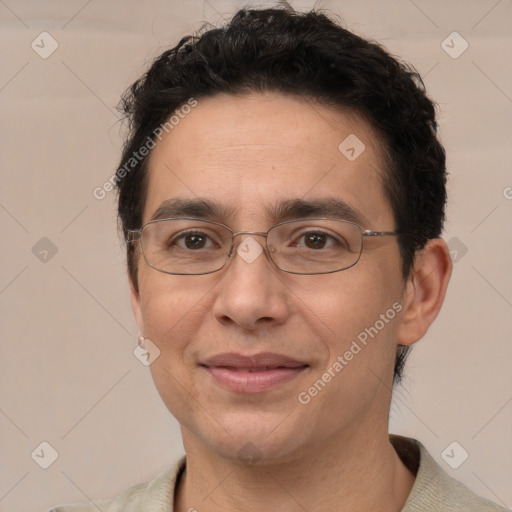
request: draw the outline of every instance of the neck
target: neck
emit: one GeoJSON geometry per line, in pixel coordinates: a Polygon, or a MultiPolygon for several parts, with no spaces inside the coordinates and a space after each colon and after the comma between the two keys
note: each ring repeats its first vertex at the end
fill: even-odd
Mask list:
{"type": "Polygon", "coordinates": [[[316,446],[314,452],[284,463],[246,465],[238,460],[225,459],[204,449],[187,449],[187,463],[175,496],[175,512],[184,512],[197,510],[201,512],[234,511],[259,512],[263,510],[277,510],[289,512],[303,512],[308,509],[323,512],[335,510],[356,511],[378,510],[382,512],[397,512],[401,510],[414,483],[414,477],[404,465],[389,442],[388,435],[385,431],[383,436],[370,436],[354,435],[348,443],[338,440],[327,441],[323,447],[316,446]]]}

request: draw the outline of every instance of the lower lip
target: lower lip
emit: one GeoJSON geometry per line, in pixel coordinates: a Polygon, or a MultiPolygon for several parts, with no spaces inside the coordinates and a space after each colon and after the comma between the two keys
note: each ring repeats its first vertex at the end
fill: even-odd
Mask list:
{"type": "Polygon", "coordinates": [[[234,370],[224,367],[206,367],[207,371],[212,375],[217,382],[229,390],[241,393],[257,393],[270,390],[293,379],[308,367],[286,368],[278,368],[265,371],[254,372],[240,371],[234,370]]]}

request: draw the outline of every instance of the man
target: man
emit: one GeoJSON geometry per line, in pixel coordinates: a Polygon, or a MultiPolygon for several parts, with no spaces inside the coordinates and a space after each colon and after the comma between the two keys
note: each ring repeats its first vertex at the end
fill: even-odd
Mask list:
{"type": "Polygon", "coordinates": [[[441,235],[446,197],[445,153],[436,136],[435,110],[415,72],[379,47],[341,28],[323,14],[271,9],[239,11],[227,26],[183,39],[177,47],[163,53],[123,99],[132,127],[117,175],[120,219],[126,240],[133,309],[141,334],[139,342],[150,353],[152,375],[164,403],[180,423],[186,457],[166,473],[115,498],[71,510],[136,511],[369,511],[484,511],[505,510],[481,498],[446,475],[417,440],[387,435],[392,386],[400,380],[408,349],[425,334],[441,308],[451,271],[451,259],[441,235]]]}

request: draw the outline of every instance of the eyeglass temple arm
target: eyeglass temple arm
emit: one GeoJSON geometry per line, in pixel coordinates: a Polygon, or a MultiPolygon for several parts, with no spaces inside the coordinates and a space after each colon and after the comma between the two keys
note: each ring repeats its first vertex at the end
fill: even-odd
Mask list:
{"type": "Polygon", "coordinates": [[[129,242],[140,240],[141,235],[141,231],[139,230],[128,230],[126,234],[126,241],[129,242]]]}
{"type": "Polygon", "coordinates": [[[388,236],[396,236],[400,234],[399,232],[391,231],[378,231],[367,230],[363,231],[363,237],[369,237],[388,236]]]}

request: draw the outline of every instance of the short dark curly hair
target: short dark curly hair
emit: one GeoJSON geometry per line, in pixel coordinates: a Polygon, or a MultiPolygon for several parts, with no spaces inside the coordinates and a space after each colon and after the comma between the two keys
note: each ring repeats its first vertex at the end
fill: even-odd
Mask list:
{"type": "MultiPolygon", "coordinates": [[[[240,95],[256,92],[276,92],[312,99],[327,106],[347,108],[360,114],[380,134],[386,166],[383,184],[394,213],[402,262],[404,280],[411,271],[416,251],[441,234],[445,217],[446,189],[445,152],[438,139],[434,103],[427,97],[420,75],[409,65],[398,61],[378,44],[358,36],[343,28],[328,16],[318,11],[301,13],[285,8],[263,9],[246,9],[239,10],[228,23],[219,28],[204,27],[196,36],[185,36],[175,47],[164,52],[155,60],[148,71],[125,92],[120,107],[130,122],[130,131],[126,140],[116,180],[119,194],[118,213],[123,234],[141,227],[147,188],[147,155],[134,161],[133,155],[155,138],[155,130],[166,122],[175,111],[189,100],[210,97],[220,93],[240,95]]],[[[137,290],[137,260],[134,245],[127,243],[127,258],[130,277],[137,290]]],[[[409,347],[399,346],[394,371],[394,382],[400,381],[409,347]]]]}

